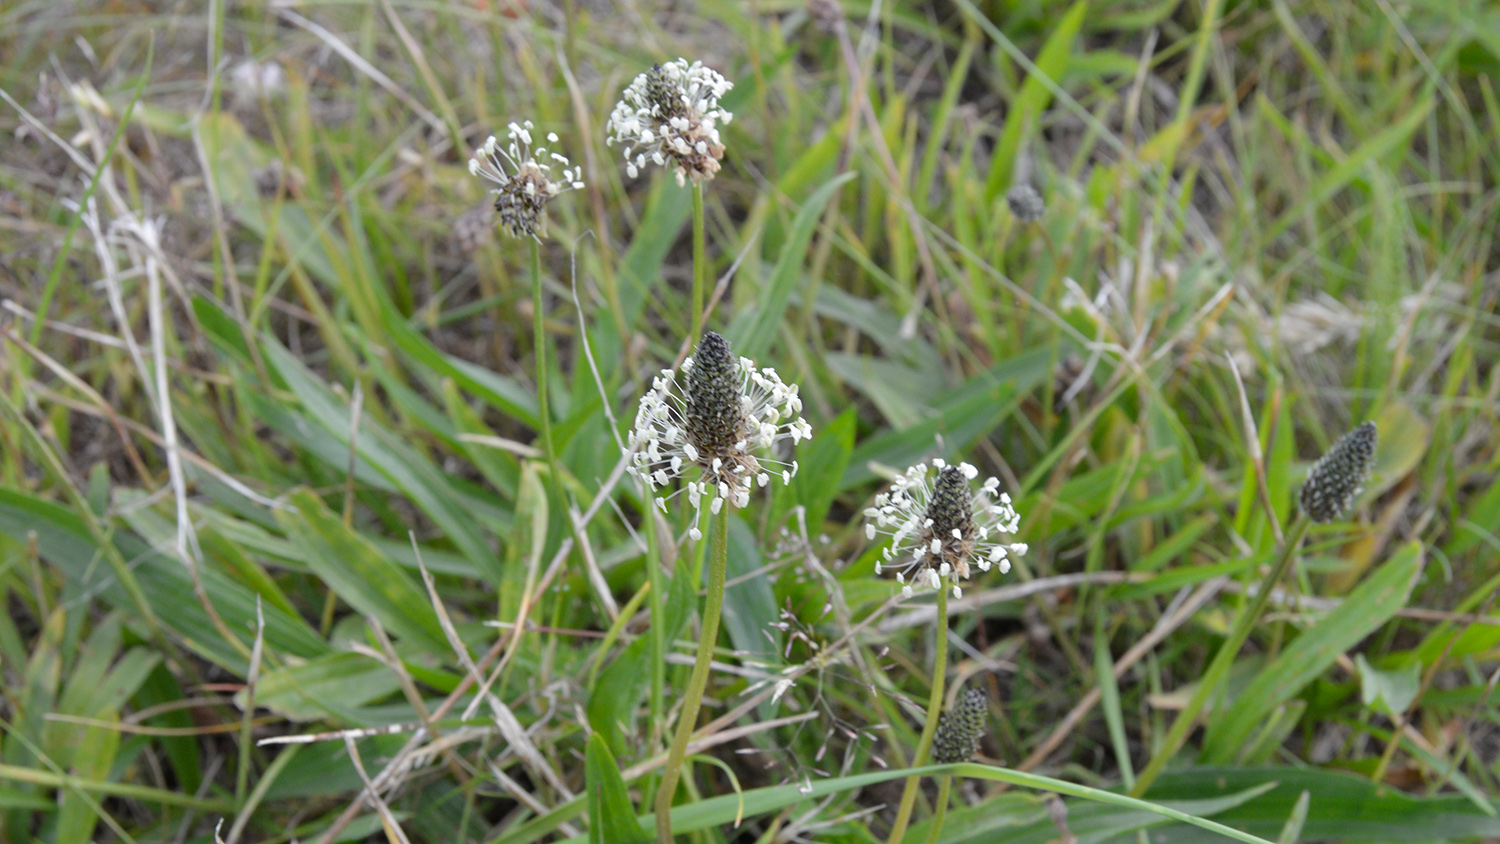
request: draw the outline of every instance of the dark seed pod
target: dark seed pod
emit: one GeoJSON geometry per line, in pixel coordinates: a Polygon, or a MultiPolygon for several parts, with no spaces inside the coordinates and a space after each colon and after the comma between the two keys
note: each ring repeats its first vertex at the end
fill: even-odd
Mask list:
{"type": "Polygon", "coordinates": [[[1368,421],[1341,437],[1311,468],[1299,494],[1299,503],[1302,510],[1313,522],[1326,523],[1342,518],[1353,503],[1370,471],[1377,443],[1377,432],[1375,423],[1368,421]]]}

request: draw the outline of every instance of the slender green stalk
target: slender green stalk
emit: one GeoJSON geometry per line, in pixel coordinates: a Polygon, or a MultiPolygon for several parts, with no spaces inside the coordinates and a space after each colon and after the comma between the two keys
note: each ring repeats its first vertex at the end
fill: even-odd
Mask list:
{"type": "Polygon", "coordinates": [[[693,731],[708,679],[711,659],[717,637],[725,586],[727,563],[728,507],[712,518],[708,589],[702,616],[702,627],[694,666],[684,698],[682,711],[664,769],[662,782],[656,798],[655,814],[658,844],[673,844],[670,812],[689,738],[693,731]]]}
{"type": "MultiPolygon", "coordinates": [[[[937,593],[937,631],[933,675],[925,724],[909,766],[918,767],[925,764],[942,710],[947,662],[947,643],[948,625],[947,602],[948,594],[946,589],[939,589],[937,593]]],[[[910,821],[921,778],[916,775],[907,779],[895,823],[887,840],[888,844],[900,844],[910,821]]]]}
{"type": "Polygon", "coordinates": [[[934,812],[934,816],[926,844],[936,844],[939,839],[945,819],[950,798],[952,776],[944,774],[939,781],[939,792],[934,812]]]}
{"type": "Polygon", "coordinates": [[[702,337],[706,281],[708,272],[706,254],[706,236],[704,214],[704,200],[702,183],[695,181],[692,185],[693,255],[691,337],[695,339],[702,337]]]}
{"type": "MultiPolygon", "coordinates": [[[[652,653],[652,670],[649,697],[651,724],[656,725],[662,724],[666,665],[665,616],[665,593],[666,585],[661,565],[661,558],[654,503],[648,491],[644,500],[647,510],[643,518],[648,550],[646,562],[650,586],[650,591],[648,596],[651,622],[648,631],[652,653]]],[[[659,728],[653,727],[651,745],[653,752],[657,746],[659,728]]]]}
{"type": "Polygon", "coordinates": [[[543,451],[549,467],[554,489],[561,490],[561,479],[557,476],[556,455],[553,446],[549,405],[548,384],[547,342],[543,317],[543,301],[540,254],[540,243],[534,238],[530,238],[530,261],[533,302],[534,352],[536,363],[536,381],[538,393],[538,405],[539,427],[543,451]]]}
{"type": "Polygon", "coordinates": [[[1162,743],[1129,792],[1132,797],[1141,797],[1162,771],[1167,763],[1180,749],[1209,698],[1227,675],[1233,662],[1268,602],[1270,594],[1287,570],[1310,523],[1306,515],[1301,514],[1289,529],[1277,560],[1257,591],[1252,601],[1237,618],[1229,636],[1214,657],[1194,694],[1172,725],[1162,743]]]}

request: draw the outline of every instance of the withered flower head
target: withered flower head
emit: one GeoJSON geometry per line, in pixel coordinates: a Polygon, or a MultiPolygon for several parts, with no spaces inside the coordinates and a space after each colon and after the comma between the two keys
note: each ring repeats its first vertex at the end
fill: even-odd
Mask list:
{"type": "Polygon", "coordinates": [[[734,86],[722,76],[700,62],[681,59],[656,66],[637,76],[615,107],[608,122],[608,143],[621,142],[628,175],[634,179],[648,162],[671,169],[679,185],[685,185],[688,179],[698,182],[712,179],[719,170],[724,151],[717,125],[730,123],[733,114],[719,106],[719,99],[734,86]]]}
{"type": "MultiPolygon", "coordinates": [[[[544,224],[545,205],[550,199],[567,190],[582,188],[581,168],[574,168],[567,157],[549,151],[546,147],[531,148],[533,123],[528,120],[521,124],[511,123],[508,127],[509,144],[502,148],[495,136],[490,136],[468,165],[471,174],[496,184],[494,206],[501,226],[514,237],[535,237],[544,224]],[[552,178],[554,166],[558,169],[561,180],[552,178]]],[[[549,133],[546,140],[556,144],[558,135],[549,133]]]]}
{"type": "Polygon", "coordinates": [[[1028,184],[1021,184],[1013,187],[1006,193],[1006,201],[1011,212],[1020,222],[1029,223],[1038,220],[1044,215],[1046,206],[1044,198],[1035,188],[1028,184]]]}

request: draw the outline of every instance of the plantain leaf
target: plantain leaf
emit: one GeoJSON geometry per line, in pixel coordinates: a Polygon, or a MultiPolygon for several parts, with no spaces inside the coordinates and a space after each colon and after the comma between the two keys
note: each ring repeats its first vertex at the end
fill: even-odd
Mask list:
{"type": "Polygon", "coordinates": [[[297,510],[278,510],[277,519],[290,538],[307,549],[306,559],[310,568],[338,597],[363,614],[374,616],[389,631],[428,653],[447,654],[450,650],[440,624],[425,592],[407,571],[382,554],[360,534],[348,527],[311,491],[303,489],[292,493],[290,500],[297,510]]]}
{"type": "Polygon", "coordinates": [[[803,267],[812,232],[822,215],[823,210],[837,189],[855,176],[854,171],[840,175],[823,184],[800,208],[793,221],[789,234],[768,282],[757,296],[757,306],[738,313],[726,332],[737,354],[753,359],[765,355],[783,322],[783,315],[795,288],[804,280],[803,267]]]}
{"type": "Polygon", "coordinates": [[[1221,764],[1233,759],[1249,736],[1275,708],[1292,699],[1358,642],[1389,620],[1405,604],[1422,564],[1421,545],[1410,542],[1316,624],[1296,638],[1256,676],[1222,717],[1211,719],[1202,759],[1209,764],[1221,764]]]}
{"type": "Polygon", "coordinates": [[[651,840],[652,836],[645,831],[637,820],[617,764],[602,736],[594,732],[586,744],[585,773],[590,824],[588,837],[590,844],[642,844],[651,840]]]}

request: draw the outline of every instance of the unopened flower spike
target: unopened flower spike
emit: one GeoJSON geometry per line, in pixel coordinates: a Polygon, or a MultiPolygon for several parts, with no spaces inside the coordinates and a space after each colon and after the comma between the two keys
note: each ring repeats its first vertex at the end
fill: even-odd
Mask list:
{"type": "Polygon", "coordinates": [[[951,465],[940,459],[914,465],[896,480],[889,491],[877,495],[873,506],[865,510],[867,539],[887,534],[893,540],[882,552],[882,561],[876,563],[876,575],[893,568],[906,596],[912,595],[917,585],[936,589],[951,588],[955,598],[962,596],[961,582],[971,576],[974,569],[986,572],[993,566],[1003,573],[1010,571],[1009,557],[1025,554],[1027,544],[1000,542],[1000,534],[1014,534],[1019,528],[1019,517],[1008,494],[999,491],[999,479],[987,478],[976,493],[969,483],[977,477],[979,470],[967,463],[951,465]]]}
{"type": "MultiPolygon", "coordinates": [[[[727,502],[734,507],[747,507],[752,488],[768,486],[774,476],[787,485],[798,470],[797,461],[783,462],[758,454],[787,439],[794,444],[812,436],[809,424],[799,415],[802,407],[796,384],[786,385],[772,368],[757,368],[750,359],[733,356],[728,342],[717,333],[706,331],[693,356],[685,359],[678,370],[663,369],[641,401],[629,441],[632,456],[629,470],[655,490],[666,488],[679,478],[687,478],[684,487],[657,501],[663,510],[666,500],[686,490],[692,508],[700,511],[705,505],[716,515],[727,502]]],[[[695,540],[702,538],[695,519],[691,534],[695,540]]]]}
{"type": "MultiPolygon", "coordinates": [[[[544,224],[545,205],[549,200],[565,191],[584,187],[580,168],[572,166],[568,158],[543,146],[532,147],[534,124],[528,120],[521,123],[510,123],[507,129],[508,144],[503,147],[495,136],[490,136],[468,165],[471,174],[494,183],[494,207],[502,227],[514,237],[535,237],[544,224]]],[[[556,144],[558,136],[549,132],[545,141],[556,144]]]]}
{"type": "Polygon", "coordinates": [[[948,710],[942,713],[932,743],[931,753],[933,761],[938,764],[950,764],[966,762],[976,753],[985,731],[985,725],[988,713],[986,693],[981,689],[972,687],[965,690],[948,710]]]}
{"type": "Polygon", "coordinates": [[[613,110],[607,126],[609,144],[620,142],[628,175],[634,178],[650,163],[669,168],[681,187],[689,179],[700,182],[712,179],[719,170],[724,151],[718,131],[719,124],[728,124],[734,115],[719,105],[719,99],[733,87],[732,83],[700,61],[679,60],[657,65],[635,78],[613,110]]]}
{"type": "Polygon", "coordinates": [[[1370,472],[1377,443],[1377,430],[1374,422],[1367,421],[1339,439],[1311,468],[1299,494],[1299,503],[1303,511],[1314,523],[1325,523],[1340,519],[1352,505],[1370,472]]]}
{"type": "Polygon", "coordinates": [[[1045,200],[1035,188],[1028,184],[1021,184],[1013,187],[1006,193],[1006,200],[1011,213],[1019,220],[1024,223],[1036,222],[1044,215],[1046,207],[1045,200]]]}

